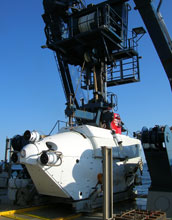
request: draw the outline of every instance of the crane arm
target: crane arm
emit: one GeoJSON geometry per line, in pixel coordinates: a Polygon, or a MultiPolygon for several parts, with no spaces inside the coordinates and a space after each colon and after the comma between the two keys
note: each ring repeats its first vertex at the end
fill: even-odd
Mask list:
{"type": "MultiPolygon", "coordinates": [[[[151,2],[151,0],[134,0],[136,7],[138,10],[142,18],[150,36],[163,66],[169,80],[171,88],[172,90],[172,42],[169,35],[164,22],[161,16],[159,10],[159,6],[157,12],[154,8],[151,2]]],[[[160,0],[160,4],[162,1],[160,0]]]]}

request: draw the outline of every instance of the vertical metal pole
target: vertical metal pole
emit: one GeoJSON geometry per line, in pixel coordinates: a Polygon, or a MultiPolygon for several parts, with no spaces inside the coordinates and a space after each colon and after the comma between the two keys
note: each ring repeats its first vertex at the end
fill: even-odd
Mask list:
{"type": "Polygon", "coordinates": [[[112,148],[102,147],[103,163],[103,220],[112,219],[113,219],[113,165],[112,152],[112,148]]]}
{"type": "MultiPolygon", "coordinates": [[[[69,108],[71,108],[72,103],[73,105],[72,94],[70,94],[69,97],[69,104],[68,102],[69,108]]],[[[69,119],[69,126],[72,126],[73,124],[73,115],[71,116],[70,114],[69,119]]]]}
{"type": "Polygon", "coordinates": [[[9,160],[8,158],[9,162],[8,175],[9,179],[11,176],[12,169],[11,171],[12,164],[12,160],[11,159],[13,151],[12,146],[12,140],[10,137],[9,142],[9,150],[8,148],[9,152],[8,154],[9,160]]]}
{"type": "Polygon", "coordinates": [[[123,78],[123,63],[121,59],[120,61],[120,76],[122,80],[123,78]]]}
{"type": "Polygon", "coordinates": [[[104,70],[104,99],[107,103],[107,57],[105,57],[104,70]]]}
{"type": "Polygon", "coordinates": [[[5,152],[5,156],[4,160],[5,164],[6,165],[8,161],[8,151],[10,147],[9,148],[9,143],[10,141],[7,137],[6,139],[6,143],[5,152]]]}

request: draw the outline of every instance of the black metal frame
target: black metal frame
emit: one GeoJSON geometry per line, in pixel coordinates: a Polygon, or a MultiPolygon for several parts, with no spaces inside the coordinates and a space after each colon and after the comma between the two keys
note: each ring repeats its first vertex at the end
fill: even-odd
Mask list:
{"type": "Polygon", "coordinates": [[[109,109],[113,108],[116,104],[107,101],[107,87],[134,82],[138,82],[140,79],[139,68],[139,57],[137,51],[137,43],[135,40],[135,36],[133,34],[129,39],[127,38],[128,26],[128,6],[125,0],[109,0],[96,5],[92,5],[86,8],[80,9],[76,7],[73,7],[70,12],[68,11],[61,13],[57,6],[51,13],[45,7],[45,13],[43,17],[46,24],[45,31],[47,39],[47,46],[51,49],[55,51],[57,60],[59,65],[60,73],[67,101],[67,107],[65,111],[66,114],[69,118],[70,124],[72,124],[72,118],[76,118],[77,123],[86,123],[101,126],[104,120],[106,121],[106,126],[109,127],[110,119],[112,122],[112,113],[109,114],[109,109]],[[84,62],[84,68],[81,72],[81,89],[93,90],[93,98],[87,103],[83,102],[80,106],[75,96],[76,92],[73,88],[69,65],[79,66],[82,67],[84,62]]]}

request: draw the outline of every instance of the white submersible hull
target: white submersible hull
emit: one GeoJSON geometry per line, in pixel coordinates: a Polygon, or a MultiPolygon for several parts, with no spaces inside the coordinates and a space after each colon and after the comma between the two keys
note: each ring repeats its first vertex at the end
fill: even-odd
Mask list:
{"type": "MultiPolygon", "coordinates": [[[[77,201],[88,199],[94,194],[99,198],[102,194],[101,189],[102,180],[102,154],[101,147],[104,146],[109,147],[113,149],[113,161],[114,194],[124,192],[134,186],[134,181],[136,180],[141,162],[140,151],[141,145],[139,140],[124,135],[116,134],[112,134],[111,130],[96,127],[87,125],[70,128],[62,128],[59,133],[39,140],[32,140],[23,148],[19,154],[19,162],[25,165],[36,187],[37,191],[41,194],[77,201]]],[[[121,197],[120,200],[127,199],[121,197]]]]}

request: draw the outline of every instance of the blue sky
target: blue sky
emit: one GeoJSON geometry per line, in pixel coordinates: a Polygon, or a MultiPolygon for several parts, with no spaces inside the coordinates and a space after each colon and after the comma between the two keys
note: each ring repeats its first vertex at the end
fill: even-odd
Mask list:
{"type": "MultiPolygon", "coordinates": [[[[17,134],[23,134],[25,130],[36,130],[43,134],[48,134],[55,123],[58,119],[65,120],[64,110],[65,106],[65,98],[54,58],[53,52],[47,49],[41,49],[41,45],[45,45],[44,24],[41,16],[43,13],[42,0],[1,0],[0,15],[0,37],[1,41],[0,48],[0,139],[0,159],[4,159],[5,140],[7,136],[10,138],[17,134]]],[[[151,127],[158,124],[172,126],[172,116],[171,112],[172,106],[172,95],[168,80],[148,34],[146,34],[140,41],[139,52],[142,57],[140,63],[141,83],[130,84],[111,88],[111,90],[118,95],[118,112],[130,132],[140,130],[144,126],[151,127]]],[[[165,20],[170,34],[172,35],[172,26],[170,23],[172,19],[172,14],[171,12],[172,4],[171,0],[167,0],[163,2],[161,11],[165,20]]],[[[132,10],[129,18],[130,28],[144,25],[137,11],[132,10]]],[[[131,7],[134,8],[134,3],[130,0],[131,7]]],[[[159,2],[155,0],[155,3],[159,2]]]]}

